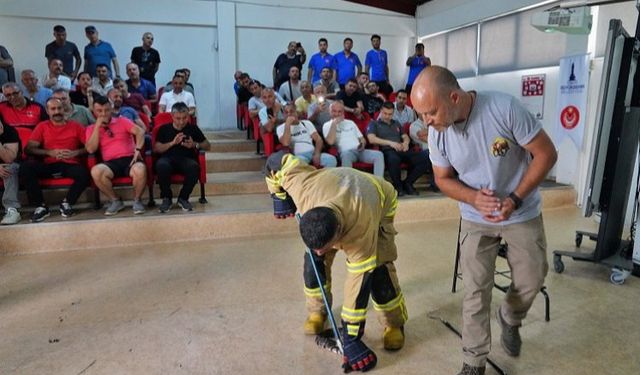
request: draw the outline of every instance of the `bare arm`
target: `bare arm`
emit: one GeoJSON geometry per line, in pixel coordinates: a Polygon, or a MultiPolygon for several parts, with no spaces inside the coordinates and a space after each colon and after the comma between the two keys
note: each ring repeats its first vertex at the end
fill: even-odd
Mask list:
{"type": "Polygon", "coordinates": [[[287,147],[291,145],[291,131],[290,126],[291,128],[291,122],[290,118],[287,118],[287,120],[284,124],[284,131],[282,135],[278,138],[280,142],[283,146],[287,147]]]}
{"type": "Polygon", "coordinates": [[[12,143],[0,144],[0,159],[4,163],[13,163],[17,157],[18,153],[18,144],[18,142],[12,143]]]}
{"type": "Polygon", "coordinates": [[[274,87],[275,87],[277,80],[278,69],[274,66],[272,70],[272,74],[274,87]]]}
{"type": "Polygon", "coordinates": [[[78,74],[79,74],[81,66],[82,66],[82,58],[78,50],[77,49],[74,53],[75,61],[75,67],[71,77],[70,77],[72,81],[76,79],[78,74]]]}
{"type": "Polygon", "coordinates": [[[119,64],[117,57],[113,57],[112,60],[113,67],[114,69],[115,77],[120,77],[120,73],[119,64]]]}
{"type": "Polygon", "coordinates": [[[311,67],[308,68],[307,81],[313,84],[312,81],[313,72],[313,68],[311,67]]]}
{"type": "Polygon", "coordinates": [[[529,195],[545,178],[557,160],[557,153],[551,140],[543,129],[528,143],[522,147],[532,154],[533,158],[523,177],[514,192],[519,198],[523,199],[529,195]]]}
{"type": "Polygon", "coordinates": [[[344,119],[340,118],[336,118],[331,121],[331,123],[328,134],[325,138],[328,145],[332,146],[334,145],[336,141],[336,137],[337,125],[339,123],[344,119]]]}
{"type": "Polygon", "coordinates": [[[322,139],[317,132],[313,132],[311,136],[315,146],[314,155],[319,156],[321,155],[324,144],[322,139]]]}

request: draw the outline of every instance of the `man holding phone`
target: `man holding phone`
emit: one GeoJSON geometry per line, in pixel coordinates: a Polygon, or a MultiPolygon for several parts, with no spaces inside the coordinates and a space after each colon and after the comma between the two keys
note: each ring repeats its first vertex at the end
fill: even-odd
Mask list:
{"type": "Polygon", "coordinates": [[[162,125],[158,131],[153,149],[154,153],[161,154],[155,165],[161,192],[162,203],[159,208],[160,213],[164,213],[170,210],[173,203],[170,177],[172,173],[180,173],[184,175],[184,181],[177,200],[178,205],[185,211],[192,211],[193,207],[189,201],[189,197],[198,180],[200,169],[198,162],[198,150],[209,150],[211,145],[197,125],[189,125],[189,107],[184,103],[178,102],[171,108],[172,124],[162,125]]]}
{"type": "Polygon", "coordinates": [[[306,53],[300,42],[290,41],[286,52],[279,55],[274,63],[273,72],[273,78],[274,88],[278,89],[282,83],[286,82],[289,78],[289,72],[291,67],[295,66],[299,68],[300,73],[306,60],[306,53]]]}

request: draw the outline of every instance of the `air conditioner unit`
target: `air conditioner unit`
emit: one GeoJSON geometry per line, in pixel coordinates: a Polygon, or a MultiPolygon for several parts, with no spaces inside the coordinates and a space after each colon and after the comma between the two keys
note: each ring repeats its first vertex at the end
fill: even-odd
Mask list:
{"type": "Polygon", "coordinates": [[[553,32],[557,31],[572,34],[589,34],[592,26],[592,18],[589,6],[575,8],[569,9],[555,8],[534,14],[531,19],[531,25],[540,31],[549,32],[553,32]]]}

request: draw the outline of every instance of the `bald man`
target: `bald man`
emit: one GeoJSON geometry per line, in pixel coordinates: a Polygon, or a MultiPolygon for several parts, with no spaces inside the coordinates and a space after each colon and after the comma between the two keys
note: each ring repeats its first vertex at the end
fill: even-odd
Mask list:
{"type": "Polygon", "coordinates": [[[432,66],[424,69],[415,81],[411,95],[412,103],[425,124],[429,126],[428,143],[436,182],[444,194],[458,201],[462,217],[460,251],[465,293],[463,304],[463,325],[462,334],[464,361],[461,374],[484,374],[487,356],[490,350],[490,306],[496,258],[501,238],[509,245],[507,256],[513,279],[504,301],[495,313],[502,332],[500,341],[505,352],[512,357],[519,356],[521,345],[519,328],[533,301],[543,284],[548,268],[546,257],[546,241],[541,213],[541,198],[538,187],[555,163],[557,156],[554,146],[540,123],[516,98],[500,92],[466,91],[460,87],[455,76],[444,67],[432,66]]]}

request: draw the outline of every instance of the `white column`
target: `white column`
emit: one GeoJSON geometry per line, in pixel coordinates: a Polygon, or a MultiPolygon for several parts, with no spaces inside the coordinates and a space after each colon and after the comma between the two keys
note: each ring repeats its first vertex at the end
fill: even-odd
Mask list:
{"type": "Polygon", "coordinates": [[[218,93],[219,102],[215,112],[217,112],[217,122],[213,127],[217,130],[224,129],[236,129],[236,98],[233,88],[234,81],[233,77],[237,64],[236,58],[237,54],[236,27],[236,6],[234,2],[221,1],[217,1],[217,30],[218,34],[217,38],[218,56],[218,72],[219,76],[217,81],[219,82],[218,93]]]}

